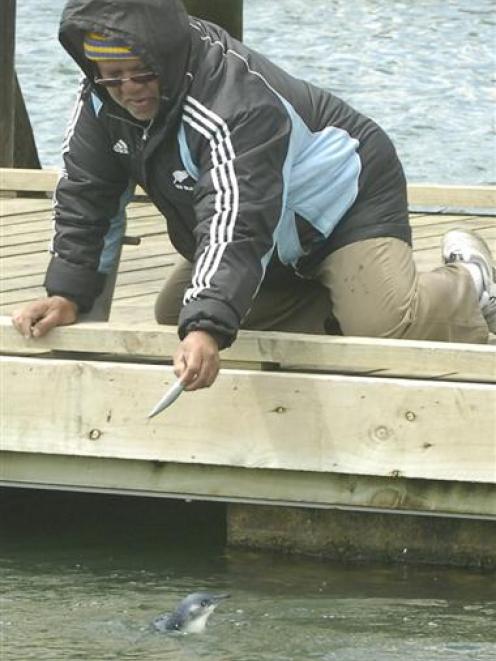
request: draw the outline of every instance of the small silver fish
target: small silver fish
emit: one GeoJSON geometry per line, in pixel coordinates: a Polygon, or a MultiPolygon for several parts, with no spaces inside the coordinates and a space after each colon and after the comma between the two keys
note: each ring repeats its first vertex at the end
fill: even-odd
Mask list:
{"type": "Polygon", "coordinates": [[[155,406],[148,415],[148,419],[152,418],[164,410],[177,400],[176,399],[180,396],[184,389],[183,383],[178,379],[177,379],[155,406]]]}

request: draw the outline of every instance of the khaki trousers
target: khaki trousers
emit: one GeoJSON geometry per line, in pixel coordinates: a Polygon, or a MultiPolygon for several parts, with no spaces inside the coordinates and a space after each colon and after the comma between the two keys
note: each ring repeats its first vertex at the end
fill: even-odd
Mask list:
{"type": "MultiPolygon", "coordinates": [[[[488,327],[481,313],[474,284],[468,271],[459,264],[441,266],[433,271],[420,273],[416,269],[411,248],[404,242],[395,238],[383,237],[356,242],[337,250],[324,259],[310,279],[301,279],[295,275],[282,284],[262,284],[251,309],[242,324],[244,329],[271,330],[323,334],[340,332],[344,335],[478,343],[488,342],[488,327]]],[[[177,324],[184,293],[191,280],[191,264],[182,258],[172,272],[156,301],[155,314],[158,324],[177,324]]]]}

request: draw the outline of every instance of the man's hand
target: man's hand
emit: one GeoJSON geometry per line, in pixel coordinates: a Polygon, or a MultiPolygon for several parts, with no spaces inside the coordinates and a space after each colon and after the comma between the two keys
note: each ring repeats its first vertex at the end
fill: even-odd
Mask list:
{"type": "Polygon", "coordinates": [[[185,386],[185,390],[190,391],[211,386],[216,378],[219,371],[220,360],[218,346],[216,341],[208,332],[202,331],[192,331],[184,338],[174,356],[174,371],[177,377],[182,381],[185,386]]]}
{"type": "Polygon", "coordinates": [[[52,328],[56,326],[72,324],[77,320],[78,312],[77,305],[73,302],[61,296],[54,296],[40,299],[28,304],[24,308],[15,311],[12,315],[12,322],[16,329],[27,339],[32,337],[37,338],[43,336],[52,328]]]}

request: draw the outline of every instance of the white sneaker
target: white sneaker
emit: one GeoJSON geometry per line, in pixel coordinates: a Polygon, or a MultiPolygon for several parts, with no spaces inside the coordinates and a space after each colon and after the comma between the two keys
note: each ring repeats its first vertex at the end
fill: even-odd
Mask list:
{"type": "Polygon", "coordinates": [[[491,332],[496,334],[496,270],[490,249],[485,240],[473,231],[456,229],[446,233],[442,241],[442,257],[445,264],[463,262],[477,265],[480,269],[482,276],[482,292],[480,299],[481,310],[491,332]]]}

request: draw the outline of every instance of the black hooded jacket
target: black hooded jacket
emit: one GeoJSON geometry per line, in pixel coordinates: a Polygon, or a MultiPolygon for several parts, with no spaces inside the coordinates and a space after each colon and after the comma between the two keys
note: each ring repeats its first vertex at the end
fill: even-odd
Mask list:
{"type": "Polygon", "coordinates": [[[85,74],[64,144],[64,166],[55,194],[55,236],[45,285],[49,294],[62,294],[76,301],[81,311],[88,310],[104,284],[102,264],[111,220],[119,214],[131,182],[142,186],[166,219],[170,238],[177,251],[194,263],[193,281],[187,291],[179,322],[180,338],[196,328],[211,331],[224,347],[231,343],[263,279],[271,274],[280,263],[306,277],[329,252],[356,240],[390,235],[410,242],[404,174],[391,142],[376,124],[333,95],[293,77],[231,37],[219,27],[187,15],[180,0],[68,0],[60,24],[60,42],[85,74]],[[162,98],[159,112],[149,126],[137,121],[93,83],[94,67],[83,55],[83,38],[86,31],[97,31],[119,36],[137,52],[147,67],[158,73],[162,98]]]}

